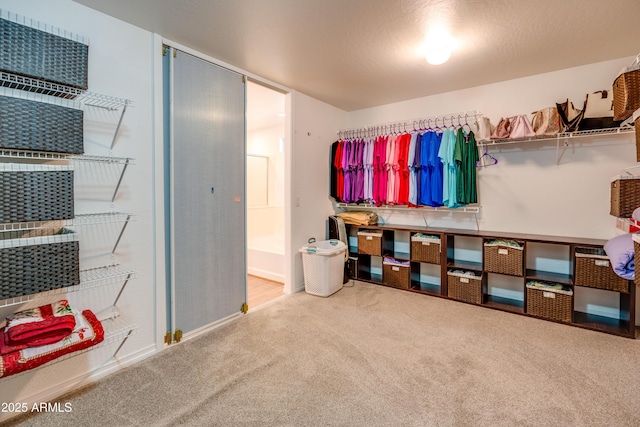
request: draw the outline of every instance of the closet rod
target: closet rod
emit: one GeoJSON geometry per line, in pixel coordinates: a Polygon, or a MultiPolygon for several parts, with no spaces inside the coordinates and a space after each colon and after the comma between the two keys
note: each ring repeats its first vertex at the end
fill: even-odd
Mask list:
{"type": "Polygon", "coordinates": [[[437,115],[396,122],[391,122],[375,125],[370,125],[358,128],[344,129],[337,132],[339,138],[347,137],[348,138],[383,135],[392,133],[395,134],[399,133],[423,131],[429,129],[435,129],[453,126],[473,125],[477,125],[478,119],[483,116],[479,111],[469,111],[437,115]]]}

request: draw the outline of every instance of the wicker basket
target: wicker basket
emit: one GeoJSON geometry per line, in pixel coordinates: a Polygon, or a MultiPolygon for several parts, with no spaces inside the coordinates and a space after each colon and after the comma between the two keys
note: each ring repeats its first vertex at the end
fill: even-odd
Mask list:
{"type": "Polygon", "coordinates": [[[482,304],[483,300],[483,276],[477,276],[475,277],[450,271],[447,274],[448,296],[453,299],[469,302],[477,304],[482,304]]]}
{"type": "Polygon", "coordinates": [[[0,52],[0,70],[42,80],[74,87],[86,90],[88,86],[88,45],[4,19],[0,19],[0,36],[3,48],[0,52]]]}
{"type": "Polygon", "coordinates": [[[74,217],[74,180],[73,171],[69,167],[37,165],[38,166],[5,164],[0,166],[0,223],[7,223],[69,219],[74,217]]]}
{"type": "Polygon", "coordinates": [[[83,143],[83,111],[52,104],[10,97],[0,96],[0,143],[0,148],[54,152],[80,154],[84,152],[83,143]]]}
{"type": "Polygon", "coordinates": [[[396,287],[403,289],[410,289],[410,267],[406,266],[383,262],[383,282],[384,284],[396,287]]]}
{"type": "Polygon", "coordinates": [[[616,179],[611,182],[610,203],[610,215],[620,218],[630,218],[634,210],[640,206],[640,178],[629,177],[631,178],[624,178],[616,179]]]}
{"type": "Polygon", "coordinates": [[[440,264],[441,248],[441,241],[439,237],[426,237],[415,235],[411,236],[411,261],[436,264],[440,264]]]}
{"type": "Polygon", "coordinates": [[[624,120],[631,116],[640,106],[640,69],[629,71],[620,74],[615,80],[613,86],[613,98],[614,120],[624,120]]]}
{"type": "Polygon", "coordinates": [[[73,231],[65,229],[41,229],[39,230],[23,230],[19,232],[8,232],[0,233],[0,300],[43,292],[79,284],[79,243],[75,241],[77,237],[73,231]]]}
{"type": "Polygon", "coordinates": [[[573,321],[572,297],[573,292],[564,288],[561,290],[540,288],[527,283],[527,303],[526,310],[528,314],[539,317],[569,323],[573,321]]]}
{"type": "Polygon", "coordinates": [[[635,119],[634,124],[635,131],[636,147],[636,161],[640,163],[640,115],[635,119]]]}
{"type": "Polygon", "coordinates": [[[518,248],[506,245],[496,244],[489,242],[485,242],[484,247],[484,270],[494,273],[517,276],[523,276],[523,251],[524,243],[519,241],[523,246],[522,248],[518,248]]]}
{"type": "Polygon", "coordinates": [[[608,290],[626,293],[629,293],[629,281],[622,278],[616,275],[610,264],[610,260],[602,248],[576,248],[575,259],[575,283],[576,285],[608,290]]]}
{"type": "Polygon", "coordinates": [[[358,253],[362,254],[366,254],[380,256],[382,255],[382,231],[376,230],[364,230],[362,231],[358,231],[357,235],[358,237],[358,253]]]}

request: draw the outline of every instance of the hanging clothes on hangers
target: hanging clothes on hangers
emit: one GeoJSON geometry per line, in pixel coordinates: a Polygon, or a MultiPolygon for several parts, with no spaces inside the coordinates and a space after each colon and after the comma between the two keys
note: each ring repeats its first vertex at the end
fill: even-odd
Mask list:
{"type": "Polygon", "coordinates": [[[345,141],[343,153],[342,166],[344,173],[343,198],[345,203],[352,203],[352,190],[353,186],[352,182],[353,178],[352,164],[353,154],[353,141],[349,140],[345,141]]]}
{"type": "Polygon", "coordinates": [[[409,171],[409,192],[407,204],[413,207],[417,207],[418,203],[417,196],[417,170],[415,161],[416,159],[416,146],[418,139],[421,139],[421,136],[416,132],[412,133],[409,145],[407,163],[409,171]]]}
{"type": "Polygon", "coordinates": [[[408,163],[409,151],[409,147],[411,139],[411,135],[407,133],[404,133],[399,136],[397,141],[398,165],[397,199],[397,205],[407,205],[409,197],[409,177],[410,173],[408,163]]]}
{"type": "Polygon", "coordinates": [[[431,200],[432,202],[430,206],[436,207],[443,206],[443,165],[438,155],[440,148],[443,134],[434,132],[434,135],[431,140],[432,147],[429,151],[429,157],[428,161],[431,187],[431,200]]]}
{"type": "Polygon", "coordinates": [[[364,201],[364,166],[363,162],[364,146],[364,140],[360,137],[355,143],[355,153],[353,167],[355,171],[354,189],[353,194],[353,198],[356,203],[360,203],[364,201]]]}
{"type": "Polygon", "coordinates": [[[364,145],[363,159],[364,175],[364,201],[368,203],[372,203],[374,199],[373,198],[373,188],[374,182],[373,169],[374,147],[374,138],[370,136],[366,138],[364,145]]]}
{"type": "Polygon", "coordinates": [[[468,156],[464,163],[465,177],[466,181],[464,202],[468,204],[476,203],[478,202],[477,187],[477,172],[476,165],[479,159],[477,143],[473,131],[469,131],[467,140],[468,148],[468,156]]]}
{"type": "Polygon", "coordinates": [[[376,174],[374,177],[374,199],[376,206],[380,206],[386,204],[386,193],[388,177],[386,159],[387,141],[389,136],[383,135],[377,138],[374,149],[374,161],[375,165],[374,170],[376,174]]]}
{"type": "Polygon", "coordinates": [[[396,205],[396,194],[395,190],[397,173],[396,139],[396,135],[392,135],[388,137],[387,144],[387,161],[386,165],[387,173],[387,187],[386,204],[391,205],[396,205]]]}
{"type": "Polygon", "coordinates": [[[457,179],[457,165],[454,158],[454,153],[456,141],[456,137],[452,129],[444,129],[442,140],[438,155],[440,158],[443,165],[443,205],[453,209],[458,206],[456,197],[457,189],[456,181],[457,179]]]}
{"type": "Polygon", "coordinates": [[[339,141],[339,143],[334,164],[335,163],[337,170],[336,197],[337,201],[344,202],[344,172],[343,164],[345,145],[345,140],[343,139],[339,141]]]}
{"type": "Polygon", "coordinates": [[[330,197],[337,201],[341,201],[338,197],[338,170],[337,159],[339,155],[340,141],[339,140],[332,143],[331,150],[330,178],[330,197]]]}
{"type": "Polygon", "coordinates": [[[465,172],[463,167],[465,159],[468,157],[468,145],[465,139],[465,135],[461,127],[455,131],[456,135],[456,141],[454,149],[454,160],[456,164],[456,199],[459,205],[460,204],[464,203],[465,195],[465,183],[466,185],[465,172]]]}
{"type": "Polygon", "coordinates": [[[420,180],[419,205],[432,205],[431,190],[431,186],[429,164],[429,158],[432,145],[432,139],[435,133],[431,131],[423,134],[421,138],[420,148],[421,148],[419,157],[420,167],[420,180]]]}

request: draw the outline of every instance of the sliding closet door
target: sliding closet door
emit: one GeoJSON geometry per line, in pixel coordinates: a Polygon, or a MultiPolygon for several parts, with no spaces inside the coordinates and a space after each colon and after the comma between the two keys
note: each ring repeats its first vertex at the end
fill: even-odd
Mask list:
{"type": "Polygon", "coordinates": [[[171,57],[172,124],[171,159],[171,195],[173,310],[174,329],[186,334],[241,311],[246,299],[245,223],[245,86],[243,76],[183,52],[178,50],[171,57]]]}

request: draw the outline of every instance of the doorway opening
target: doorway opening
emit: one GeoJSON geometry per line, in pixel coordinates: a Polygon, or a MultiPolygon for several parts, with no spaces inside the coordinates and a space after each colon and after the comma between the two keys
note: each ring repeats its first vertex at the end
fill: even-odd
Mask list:
{"type": "Polygon", "coordinates": [[[247,85],[246,122],[247,166],[246,187],[247,215],[247,302],[250,310],[282,295],[284,291],[285,271],[285,129],[285,94],[248,80],[247,85]]]}

